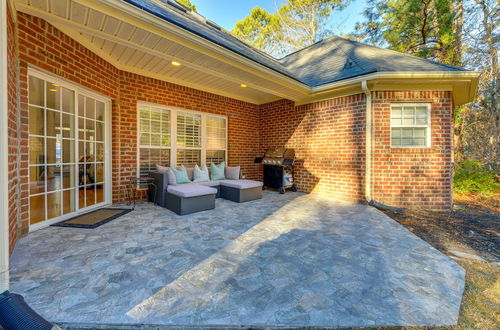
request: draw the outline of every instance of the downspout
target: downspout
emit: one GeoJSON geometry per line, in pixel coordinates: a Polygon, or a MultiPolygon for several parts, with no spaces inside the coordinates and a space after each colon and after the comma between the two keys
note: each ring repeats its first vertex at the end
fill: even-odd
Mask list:
{"type": "Polygon", "coordinates": [[[7,65],[7,1],[0,0],[0,118],[3,118],[0,122],[0,293],[8,290],[9,286],[9,228],[8,205],[8,136],[7,131],[8,127],[6,118],[8,118],[8,108],[7,65]]]}
{"type": "Polygon", "coordinates": [[[365,195],[365,199],[368,203],[372,202],[371,191],[371,179],[372,149],[372,101],[371,92],[368,87],[366,79],[361,82],[361,88],[365,94],[366,98],[365,134],[365,195]]]}
{"type": "Polygon", "coordinates": [[[372,101],[371,92],[367,85],[367,81],[363,80],[361,83],[361,87],[366,97],[366,114],[365,121],[366,125],[365,138],[365,153],[366,157],[365,166],[365,199],[368,204],[376,208],[383,210],[388,210],[396,212],[402,212],[406,209],[400,208],[392,207],[379,202],[372,198],[371,191],[372,193],[372,162],[373,154],[372,150],[373,140],[373,133],[372,110],[372,101]]]}

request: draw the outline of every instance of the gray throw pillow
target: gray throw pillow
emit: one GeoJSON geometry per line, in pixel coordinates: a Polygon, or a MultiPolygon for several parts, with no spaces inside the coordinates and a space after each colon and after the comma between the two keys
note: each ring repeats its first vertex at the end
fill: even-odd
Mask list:
{"type": "Polygon", "coordinates": [[[233,180],[238,180],[240,176],[240,166],[237,166],[233,167],[225,167],[225,175],[226,179],[233,180]]]}
{"type": "Polygon", "coordinates": [[[157,172],[158,172],[162,174],[166,174],[167,175],[167,179],[168,185],[175,185],[177,184],[175,175],[172,170],[168,167],[157,165],[156,164],[157,172]]]}
{"type": "Polygon", "coordinates": [[[157,172],[163,174],[167,173],[169,168],[169,167],[162,166],[160,165],[156,165],[157,172]]]}
{"type": "Polygon", "coordinates": [[[194,168],[190,167],[186,167],[186,171],[188,176],[188,179],[191,181],[193,181],[193,176],[194,168]]]}

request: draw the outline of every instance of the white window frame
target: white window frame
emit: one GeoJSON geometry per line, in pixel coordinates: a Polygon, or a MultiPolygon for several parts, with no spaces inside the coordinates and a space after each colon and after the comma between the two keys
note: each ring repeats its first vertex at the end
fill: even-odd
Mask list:
{"type": "MultiPolygon", "coordinates": [[[[177,166],[177,150],[184,150],[188,149],[201,150],[201,164],[206,166],[207,136],[207,130],[206,125],[207,117],[213,117],[225,119],[225,147],[224,145],[225,158],[226,164],[228,160],[228,118],[227,116],[177,107],[142,101],[138,101],[136,106],[137,112],[136,116],[137,130],[137,149],[136,154],[137,158],[136,169],[136,175],[138,179],[140,176],[140,147],[141,149],[140,137],[141,133],[140,128],[140,106],[146,106],[155,107],[160,109],[169,110],[171,121],[170,125],[171,143],[170,147],[160,147],[162,148],[170,150],[170,166],[177,166]],[[197,147],[177,147],[177,113],[187,113],[201,116],[201,148],[197,147]]],[[[146,149],[148,146],[144,146],[146,149]]]]}
{"type": "MultiPolygon", "coordinates": [[[[29,224],[29,231],[31,232],[75,216],[107,205],[111,205],[112,199],[112,168],[111,153],[112,155],[111,144],[111,99],[103,95],[56,75],[42,71],[36,67],[28,66],[28,70],[27,77],[32,76],[60,85],[75,92],[75,100],[74,127],[76,128],[74,141],[79,141],[78,136],[78,121],[79,113],[78,96],[81,94],[89,97],[104,103],[105,107],[104,134],[104,182],[105,188],[104,201],[84,208],[79,208],[79,192],[78,194],[79,185],[77,181],[78,177],[78,161],[76,161],[76,167],[75,184],[74,189],[76,190],[75,203],[75,209],[76,211],[53,218],[49,219],[33,224],[29,224]]],[[[75,142],[75,147],[74,151],[77,158],[79,152],[79,144],[75,142]]]]}
{"type": "Polygon", "coordinates": [[[427,148],[431,148],[431,104],[427,103],[391,103],[390,106],[389,122],[390,132],[390,144],[391,148],[398,149],[410,149],[427,148]],[[399,106],[403,107],[407,106],[416,107],[421,107],[426,106],[427,124],[423,125],[415,125],[417,124],[409,125],[403,125],[405,124],[397,125],[392,125],[392,110],[393,106],[399,106]],[[426,128],[426,135],[425,139],[426,143],[424,146],[393,146],[392,141],[392,128],[426,128]]]}

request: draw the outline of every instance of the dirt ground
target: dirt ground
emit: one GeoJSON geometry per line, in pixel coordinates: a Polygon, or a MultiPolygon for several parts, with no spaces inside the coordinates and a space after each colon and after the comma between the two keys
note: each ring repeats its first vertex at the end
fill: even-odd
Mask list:
{"type": "Polygon", "coordinates": [[[446,213],[440,213],[417,211],[411,211],[397,212],[384,210],[385,213],[431,245],[450,256],[456,256],[455,252],[471,254],[480,257],[489,262],[500,262],[500,197],[482,199],[471,196],[456,196],[453,210],[446,213]]]}

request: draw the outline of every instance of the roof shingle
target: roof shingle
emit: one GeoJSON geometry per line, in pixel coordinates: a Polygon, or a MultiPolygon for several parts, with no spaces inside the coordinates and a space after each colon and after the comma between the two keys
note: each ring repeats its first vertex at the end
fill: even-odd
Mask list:
{"type": "Polygon", "coordinates": [[[219,28],[196,13],[181,10],[169,4],[167,0],[122,0],[147,12],[238,54],[269,68],[303,83],[311,87],[315,87],[329,83],[375,72],[393,72],[410,71],[431,72],[454,71],[465,71],[464,69],[390,50],[367,45],[355,41],[333,36],[286,56],[279,60],[243,42],[225,30],[219,28]]]}

